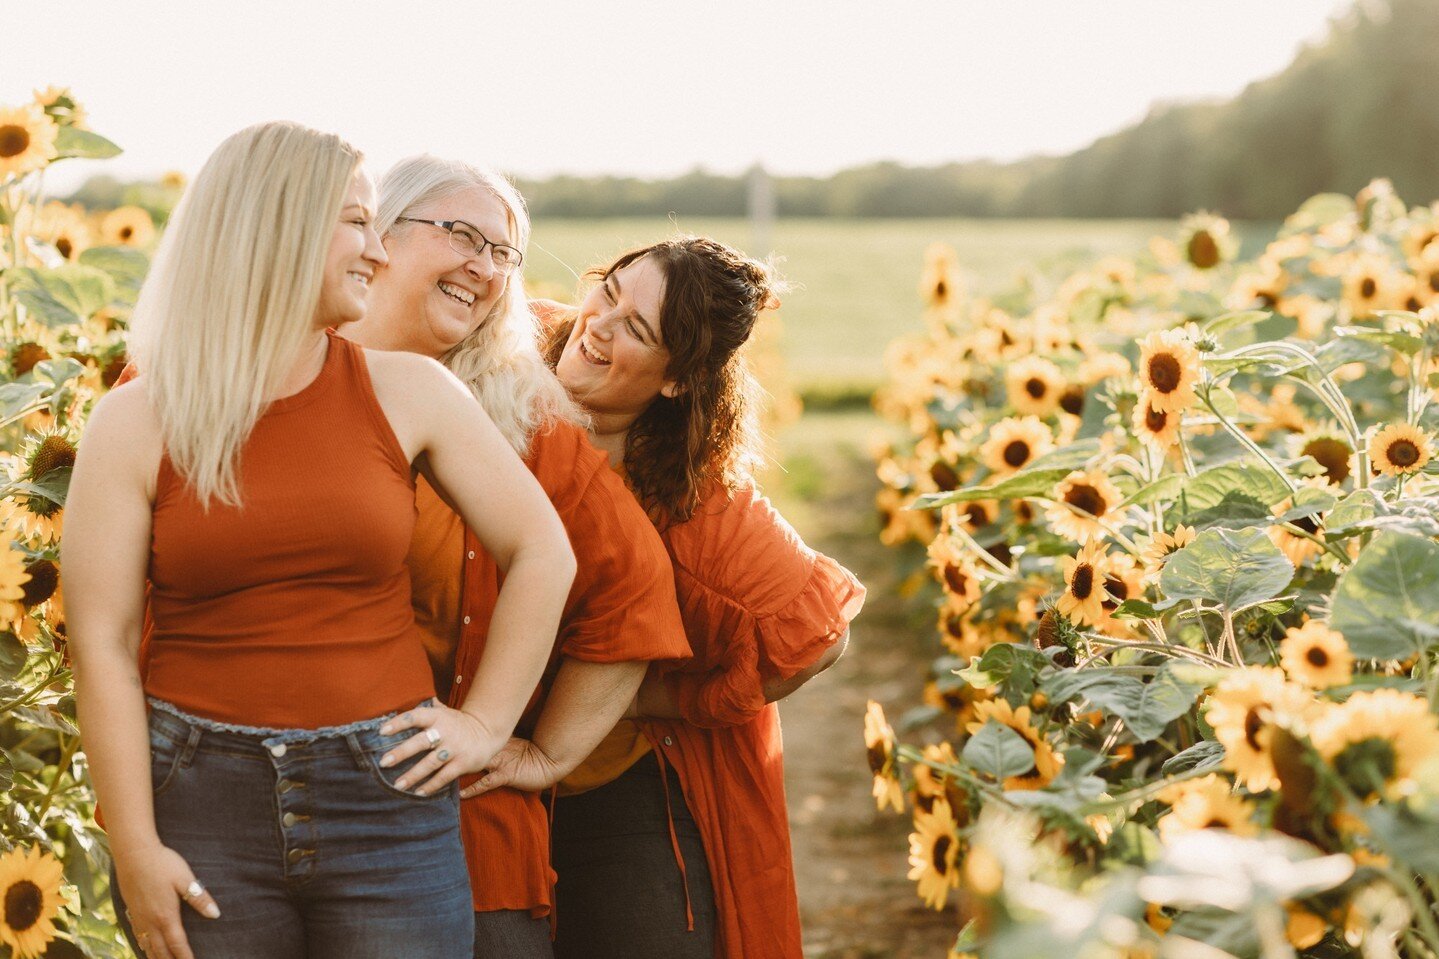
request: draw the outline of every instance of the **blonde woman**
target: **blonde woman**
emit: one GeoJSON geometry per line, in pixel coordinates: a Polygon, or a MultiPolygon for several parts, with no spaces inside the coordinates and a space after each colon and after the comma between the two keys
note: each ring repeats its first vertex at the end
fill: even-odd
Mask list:
{"type": "MultiPolygon", "coordinates": [[[[529,226],[523,200],[504,178],[462,162],[421,155],[397,163],[381,180],[377,227],[384,240],[388,261],[375,272],[367,314],[342,332],[368,348],[410,351],[439,359],[469,386],[541,485],[561,517],[579,562],[548,668],[517,730],[535,741],[525,764],[507,764],[505,778],[512,788],[497,788],[461,805],[461,828],[471,875],[477,959],[553,959],[550,940],[554,874],[549,864],[549,819],[537,792],[572,770],[612,728],[634,696],[650,661],[688,656],[669,559],[653,526],[606,459],[585,437],[586,420],[541,358],[521,272],[529,226]]],[[[440,694],[456,704],[468,694],[471,675],[495,637],[489,619],[501,580],[494,561],[456,514],[422,484],[419,489],[419,513],[409,561],[417,620],[425,633],[440,694]]]]}
{"type": "Polygon", "coordinates": [[[140,375],[98,403],[81,447],[70,492],[64,549],[81,726],[114,851],[116,904],[136,947],[152,959],[235,957],[461,957],[472,948],[472,913],[458,830],[457,776],[481,769],[508,737],[545,662],[575,565],[562,528],[538,486],[466,389],[434,362],[414,355],[370,353],[328,330],[364,316],[368,282],[387,257],[373,226],[375,191],[356,150],[337,137],[287,123],[269,123],[234,134],[211,156],[178,208],[135,311],[133,350],[140,375]],[[446,494],[507,574],[491,627],[491,645],[460,710],[439,705],[410,607],[405,559],[414,523],[414,467],[446,494]],[[147,666],[138,668],[147,575],[150,587],[147,666]]]}

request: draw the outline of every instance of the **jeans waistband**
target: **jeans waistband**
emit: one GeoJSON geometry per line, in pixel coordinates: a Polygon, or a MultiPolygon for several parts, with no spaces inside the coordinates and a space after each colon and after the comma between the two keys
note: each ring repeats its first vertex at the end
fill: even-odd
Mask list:
{"type": "MultiPolygon", "coordinates": [[[[376,732],[386,721],[404,711],[399,710],[349,724],[308,729],[295,728],[287,729],[249,726],[223,722],[193,715],[166,701],[153,697],[147,697],[147,702],[154,711],[194,728],[211,733],[222,733],[254,740],[267,747],[280,744],[291,745],[342,739],[358,733],[376,732]]],[[[438,704],[433,698],[425,703],[438,704]]]]}

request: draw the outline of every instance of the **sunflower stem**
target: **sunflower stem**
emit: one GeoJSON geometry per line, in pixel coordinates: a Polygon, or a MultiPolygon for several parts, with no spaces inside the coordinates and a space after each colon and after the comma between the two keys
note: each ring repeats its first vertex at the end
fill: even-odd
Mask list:
{"type": "Polygon", "coordinates": [[[1150,643],[1141,641],[1116,639],[1084,632],[1083,636],[1091,643],[1107,646],[1112,646],[1118,649],[1129,648],[1142,649],[1191,658],[1203,663],[1219,667],[1228,667],[1230,664],[1219,658],[1213,657],[1178,644],[1150,643]]]}
{"type": "Polygon", "coordinates": [[[1352,564],[1350,558],[1335,546],[1291,523],[1284,523],[1280,526],[1289,534],[1309,540],[1319,546],[1326,552],[1333,556],[1341,565],[1346,567],[1352,564]]]}
{"type": "Polygon", "coordinates": [[[1256,443],[1241,429],[1231,422],[1217,410],[1210,397],[1207,387],[1200,395],[1202,401],[1218,420],[1221,426],[1273,471],[1287,487],[1291,494],[1298,490],[1298,484],[1256,443]]]}
{"type": "Polygon", "coordinates": [[[955,525],[950,528],[949,532],[964,543],[966,547],[980,559],[1001,579],[1007,582],[1014,582],[1017,578],[1013,570],[1001,563],[986,549],[982,546],[965,530],[961,526],[955,525]]]}
{"type": "Polygon", "coordinates": [[[1118,544],[1134,557],[1139,558],[1141,553],[1138,547],[1132,540],[1098,517],[1067,502],[1053,500],[1041,497],[1030,497],[1036,502],[1047,508],[1059,506],[1066,509],[1079,517],[1093,521],[1107,534],[1113,538],[1118,544]]]}
{"type": "Polygon", "coordinates": [[[1172,776],[1155,780],[1145,785],[1110,798],[1089,803],[1081,807],[1080,816],[1090,815],[1110,809],[1121,808],[1137,801],[1146,801],[1153,795],[1177,783],[1202,777],[1211,774],[1212,770],[1208,768],[1198,768],[1179,773],[1172,776]]]}
{"type": "Polygon", "coordinates": [[[63,747],[61,755],[56,764],[56,774],[49,786],[45,795],[33,815],[34,821],[43,826],[44,817],[50,806],[58,790],[59,784],[68,775],[71,762],[80,745],[80,740],[78,736],[68,737],[63,747]]]}

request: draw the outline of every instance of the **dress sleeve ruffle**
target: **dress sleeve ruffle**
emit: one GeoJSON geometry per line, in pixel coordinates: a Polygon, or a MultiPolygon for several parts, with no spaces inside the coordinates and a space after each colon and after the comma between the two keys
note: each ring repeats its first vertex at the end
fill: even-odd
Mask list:
{"type": "Polygon", "coordinates": [[[811,552],[812,566],[800,589],[771,613],[757,614],[733,597],[721,593],[682,570],[675,572],[687,632],[697,647],[702,637],[706,648],[696,650],[696,660],[665,667],[663,672],[683,716],[693,725],[709,728],[737,725],[751,721],[766,705],[764,681],[789,679],[810,666],[844,634],[863,604],[865,589],[850,572],[825,555],[811,552]]]}

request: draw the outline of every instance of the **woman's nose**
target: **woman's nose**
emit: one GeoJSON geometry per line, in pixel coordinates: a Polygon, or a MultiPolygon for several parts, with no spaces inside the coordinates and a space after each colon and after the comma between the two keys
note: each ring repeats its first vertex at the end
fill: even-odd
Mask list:
{"type": "Polygon", "coordinates": [[[466,261],[465,268],[468,273],[477,280],[487,284],[493,279],[497,272],[487,249],[484,253],[473,255],[466,261]]]}

